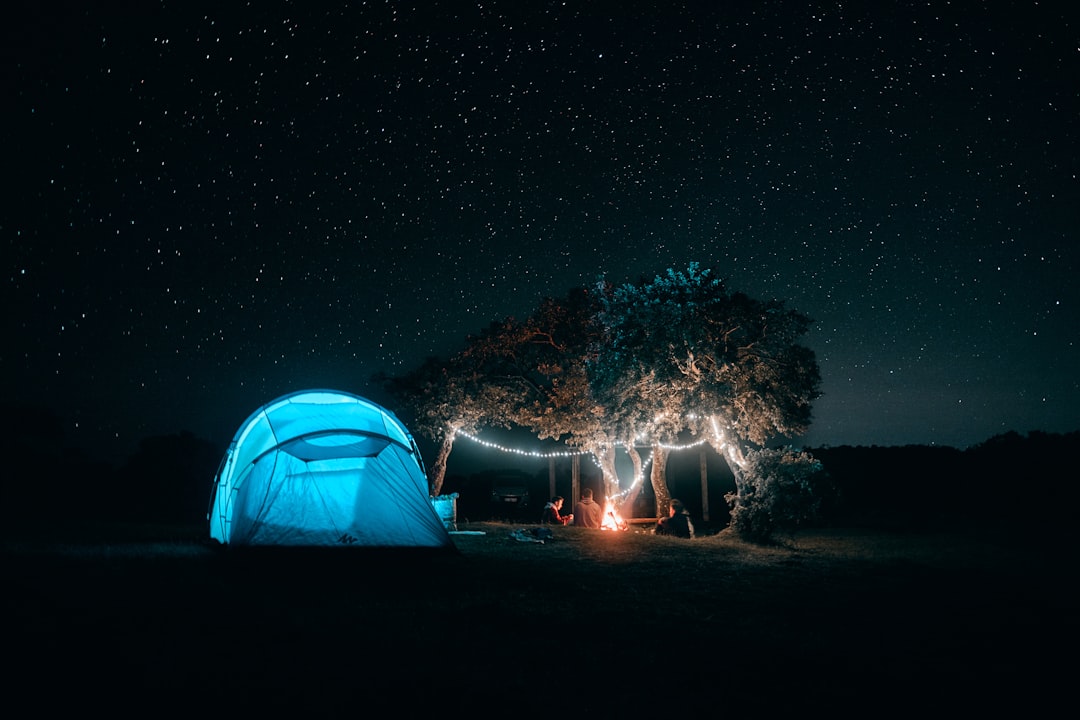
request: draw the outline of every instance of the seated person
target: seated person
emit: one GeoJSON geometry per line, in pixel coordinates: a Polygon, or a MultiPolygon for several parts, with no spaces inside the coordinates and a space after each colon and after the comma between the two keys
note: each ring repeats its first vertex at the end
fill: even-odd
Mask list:
{"type": "Polygon", "coordinates": [[[692,539],[694,535],[694,528],[688,512],[682,502],[677,499],[671,499],[668,517],[659,519],[654,531],[658,535],[667,535],[692,539]]]}
{"type": "Polygon", "coordinates": [[[573,513],[566,515],[561,515],[561,510],[564,500],[563,496],[555,496],[545,506],[542,515],[541,522],[547,524],[567,525],[573,521],[574,517],[573,513]]]}
{"type": "Polygon", "coordinates": [[[574,519],[573,524],[577,526],[597,529],[602,527],[603,514],[603,510],[599,504],[594,501],[593,496],[593,492],[591,488],[584,488],[581,493],[580,501],[575,505],[572,516],[574,519]]]}

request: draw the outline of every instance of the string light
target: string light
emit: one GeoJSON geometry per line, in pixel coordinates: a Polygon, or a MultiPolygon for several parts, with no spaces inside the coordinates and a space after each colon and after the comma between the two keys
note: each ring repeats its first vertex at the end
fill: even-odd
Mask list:
{"type": "Polygon", "coordinates": [[[476,436],[461,430],[456,430],[457,434],[467,438],[477,443],[486,447],[509,453],[538,458],[570,457],[571,456],[590,454],[589,451],[582,450],[576,451],[568,450],[564,451],[538,452],[506,447],[498,444],[483,440],[476,436]]]}
{"type": "MultiPolygon", "coordinates": [[[[540,452],[508,447],[492,442],[484,440],[470,433],[460,430],[455,430],[457,434],[485,447],[512,454],[536,458],[551,458],[589,455],[598,468],[603,470],[599,460],[594,453],[586,450],[571,450],[540,452]]],[[[624,498],[635,488],[643,483],[645,474],[653,459],[653,452],[650,445],[641,445],[650,448],[649,456],[642,464],[641,472],[637,474],[630,486],[612,498],[614,500],[624,498]]],[[[707,441],[703,439],[688,444],[676,445],[658,443],[659,447],[663,448],[669,451],[679,451],[693,448],[701,445],[707,441]]],[[[626,443],[616,443],[620,446],[627,447],[626,443]]]]}
{"type": "Polygon", "coordinates": [[[681,445],[672,445],[661,443],[656,443],[660,447],[672,451],[678,451],[690,449],[701,445],[705,443],[706,439],[701,439],[692,443],[681,445]]]}
{"type": "MultiPolygon", "coordinates": [[[[642,484],[644,480],[645,473],[652,461],[654,454],[650,451],[649,455],[642,464],[641,472],[637,474],[628,488],[622,490],[609,498],[613,501],[621,500],[627,497],[634,489],[642,484]]],[[[599,469],[603,470],[596,456],[592,453],[591,457],[599,469]]]]}
{"type": "MultiPolygon", "coordinates": [[[[456,434],[467,438],[485,447],[508,453],[537,458],[549,458],[578,456],[592,453],[587,450],[572,450],[541,452],[508,447],[492,442],[484,440],[470,433],[457,429],[456,434]]],[[[679,451],[693,448],[702,445],[707,440],[701,439],[692,443],[677,445],[657,443],[659,447],[672,451],[679,451]]],[[[653,445],[641,444],[635,444],[635,447],[649,448],[653,445]]],[[[626,447],[626,443],[615,443],[619,446],[626,447]]]]}

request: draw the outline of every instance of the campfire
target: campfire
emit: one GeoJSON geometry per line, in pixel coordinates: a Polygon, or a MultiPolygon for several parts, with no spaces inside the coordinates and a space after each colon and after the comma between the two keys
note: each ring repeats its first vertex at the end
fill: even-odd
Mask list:
{"type": "Polygon", "coordinates": [[[628,530],[628,525],[624,519],[622,519],[616,511],[613,503],[609,499],[605,504],[603,517],[601,525],[601,530],[620,531],[624,531],[628,530]]]}

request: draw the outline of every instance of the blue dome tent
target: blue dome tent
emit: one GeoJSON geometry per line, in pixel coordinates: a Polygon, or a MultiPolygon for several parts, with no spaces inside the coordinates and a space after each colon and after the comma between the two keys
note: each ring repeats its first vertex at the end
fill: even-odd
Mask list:
{"type": "Polygon", "coordinates": [[[436,547],[452,546],[450,535],[431,502],[422,460],[412,436],[392,413],[363,397],[332,390],[309,390],[284,395],[254,412],[240,427],[225,454],[215,479],[208,522],[211,538],[227,545],[436,547]]]}

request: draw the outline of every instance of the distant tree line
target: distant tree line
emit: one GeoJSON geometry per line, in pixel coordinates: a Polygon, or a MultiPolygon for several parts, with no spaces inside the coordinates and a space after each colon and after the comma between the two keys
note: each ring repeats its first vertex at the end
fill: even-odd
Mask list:
{"type": "Polygon", "coordinates": [[[811,451],[827,470],[835,485],[835,493],[829,499],[822,520],[829,525],[909,528],[957,526],[1023,530],[1032,539],[1071,537],[1080,486],[1075,464],[1080,445],[1080,431],[1061,434],[1032,431],[1024,435],[1011,430],[964,450],[947,447],[916,445],[888,447],[845,446],[818,448],[811,451]]]}
{"type": "Polygon", "coordinates": [[[6,511],[5,530],[17,532],[74,528],[100,523],[165,524],[193,524],[205,522],[213,479],[225,449],[190,432],[148,437],[139,442],[138,449],[118,467],[69,444],[60,415],[39,407],[4,407],[1,446],[9,464],[0,487],[2,506],[6,511]]]}
{"type": "MultiPolygon", "coordinates": [[[[860,527],[899,530],[967,527],[1003,533],[1019,531],[1013,539],[1027,541],[1072,540],[1073,516],[1080,495],[1074,462],[1080,447],[1080,432],[1060,433],[1007,432],[964,450],[943,446],[839,446],[806,449],[826,470],[832,488],[820,496],[821,508],[816,525],[823,527],[860,527]]],[[[43,408],[7,407],[0,440],[8,466],[0,486],[0,501],[5,511],[4,533],[76,527],[89,523],[174,524],[191,526],[205,523],[212,483],[225,449],[188,432],[144,438],[136,452],[118,467],[94,458],[66,444],[61,417],[43,408]]]]}

